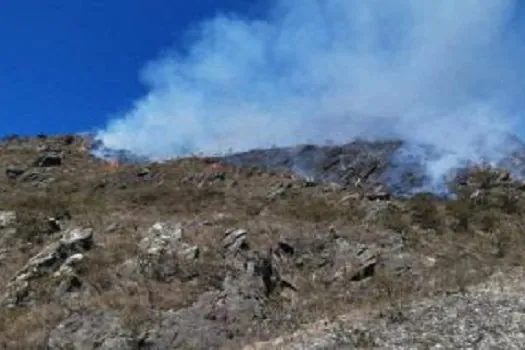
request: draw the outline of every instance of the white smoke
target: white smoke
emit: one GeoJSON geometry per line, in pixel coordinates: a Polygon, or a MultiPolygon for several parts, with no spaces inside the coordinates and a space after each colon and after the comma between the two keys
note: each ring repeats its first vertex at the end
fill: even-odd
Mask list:
{"type": "Polygon", "coordinates": [[[520,63],[524,45],[512,26],[518,2],[513,0],[281,0],[276,0],[265,19],[249,20],[233,15],[221,15],[198,24],[193,31],[194,39],[185,52],[173,50],[148,64],[141,75],[150,92],[135,103],[131,109],[111,120],[98,136],[107,147],[128,150],[137,154],[159,159],[198,153],[213,154],[279,145],[284,146],[300,143],[346,142],[355,138],[370,139],[399,138],[410,142],[428,144],[452,153],[429,168],[436,176],[462,161],[494,157],[506,134],[516,132],[517,126],[514,114],[524,99],[519,87],[525,71],[520,63]]]}

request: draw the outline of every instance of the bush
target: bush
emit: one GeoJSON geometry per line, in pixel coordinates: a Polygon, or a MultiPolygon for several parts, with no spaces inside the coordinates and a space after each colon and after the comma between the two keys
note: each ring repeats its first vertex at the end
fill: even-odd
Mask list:
{"type": "Polygon", "coordinates": [[[447,203],[446,209],[448,215],[452,216],[455,221],[452,228],[453,230],[461,232],[466,232],[470,229],[471,218],[473,210],[470,200],[462,198],[457,198],[459,199],[447,203]]]}
{"type": "Polygon", "coordinates": [[[437,205],[437,201],[436,197],[432,194],[428,193],[421,193],[412,198],[410,204],[410,208],[412,212],[412,217],[413,223],[418,225],[424,229],[435,229],[437,230],[441,228],[442,222],[437,205]]]}

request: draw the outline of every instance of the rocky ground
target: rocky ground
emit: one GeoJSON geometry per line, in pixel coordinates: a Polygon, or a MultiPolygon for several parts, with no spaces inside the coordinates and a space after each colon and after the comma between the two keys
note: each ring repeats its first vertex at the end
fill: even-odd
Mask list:
{"type": "Polygon", "coordinates": [[[397,143],[359,144],[360,153],[352,153],[351,147],[333,153],[332,159],[348,159],[336,166],[314,147],[296,148],[299,155],[282,157],[259,151],[222,159],[185,159],[163,163],[135,164],[104,161],[91,155],[89,141],[80,137],[39,137],[30,139],[10,138],[0,144],[0,194],[0,349],[216,349],[453,348],[521,348],[525,337],[525,316],[523,267],[525,242],[522,217],[525,206],[525,185],[503,170],[472,167],[454,187],[456,199],[443,199],[424,193],[408,198],[395,196],[380,184],[387,163],[376,162],[375,153],[388,160],[397,143]],[[303,160],[326,165],[312,177],[297,177],[297,172],[312,168],[303,160]],[[254,167],[271,161],[280,167],[254,167]]]}

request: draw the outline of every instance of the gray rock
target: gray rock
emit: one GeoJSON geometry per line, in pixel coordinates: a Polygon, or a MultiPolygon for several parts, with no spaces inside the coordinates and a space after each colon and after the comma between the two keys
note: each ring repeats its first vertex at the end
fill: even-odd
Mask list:
{"type": "Polygon", "coordinates": [[[267,198],[272,200],[284,197],[287,192],[293,187],[292,183],[285,184],[281,183],[280,183],[272,189],[267,196],[267,198]]]}
{"type": "Polygon", "coordinates": [[[15,225],[17,221],[17,217],[16,212],[12,211],[0,211],[0,229],[11,227],[15,225]]]}
{"type": "Polygon", "coordinates": [[[51,183],[55,181],[55,179],[49,175],[39,171],[28,171],[23,174],[23,175],[19,177],[19,181],[23,183],[27,183],[31,185],[31,186],[40,187],[45,187],[51,183]]]}
{"type": "Polygon", "coordinates": [[[72,286],[78,285],[80,281],[76,275],[75,269],[83,259],[82,253],[91,248],[93,244],[93,230],[89,228],[85,229],[75,228],[64,233],[63,237],[58,241],[50,244],[29,260],[24,267],[17,272],[9,281],[2,301],[2,305],[10,307],[19,305],[29,294],[29,281],[46,275],[52,275],[57,278],[61,278],[67,284],[59,283],[59,290],[68,290],[72,286]]]}
{"type": "Polygon", "coordinates": [[[378,251],[377,247],[360,244],[351,244],[347,241],[341,238],[336,240],[336,249],[334,263],[334,279],[349,279],[353,281],[359,281],[374,275],[376,270],[378,251]]]}
{"type": "Polygon", "coordinates": [[[65,232],[65,233],[59,242],[63,247],[69,251],[83,251],[88,250],[92,247],[93,243],[93,230],[90,228],[75,228],[70,230],[65,232]]]}
{"type": "Polygon", "coordinates": [[[33,166],[38,167],[51,167],[58,166],[62,165],[63,156],[59,153],[49,153],[39,157],[34,163],[33,166]]]}
{"type": "Polygon", "coordinates": [[[139,341],[138,337],[134,335],[132,331],[125,329],[122,325],[121,319],[111,311],[101,310],[96,310],[79,313],[74,313],[61,322],[57,327],[50,332],[47,346],[49,350],[77,349],[133,350],[139,349],[139,341]]]}
{"type": "Polygon", "coordinates": [[[365,195],[368,200],[376,201],[377,200],[383,201],[390,200],[392,196],[390,192],[385,188],[382,186],[378,186],[371,191],[367,193],[365,195]]]}
{"type": "Polygon", "coordinates": [[[16,236],[17,232],[17,226],[16,228],[17,221],[17,217],[16,212],[12,211],[0,211],[0,247],[3,247],[7,245],[6,242],[9,242],[12,238],[16,236]]]}
{"type": "Polygon", "coordinates": [[[177,277],[184,279],[193,277],[197,272],[193,269],[181,268],[186,267],[198,258],[200,254],[200,250],[197,246],[188,244],[182,240],[183,236],[183,231],[181,226],[173,223],[159,223],[153,225],[148,231],[146,235],[140,242],[138,246],[139,250],[138,263],[139,269],[144,276],[159,280],[167,281],[177,277]]]}
{"type": "Polygon", "coordinates": [[[176,245],[182,238],[182,228],[178,225],[171,223],[163,223],[159,222],[154,224],[148,231],[146,235],[139,244],[139,250],[145,251],[153,253],[159,251],[168,247],[171,245],[176,245]]]}
{"type": "Polygon", "coordinates": [[[72,255],[65,260],[65,261],[54,275],[58,277],[58,276],[67,275],[73,275],[75,274],[77,269],[84,259],[84,255],[80,253],[75,253],[77,254],[72,255]]]}
{"type": "Polygon", "coordinates": [[[243,229],[233,229],[227,231],[224,238],[222,242],[224,250],[231,252],[235,252],[240,249],[244,249],[248,248],[247,241],[247,236],[248,232],[243,229]]]}
{"type": "Polygon", "coordinates": [[[8,179],[13,180],[15,180],[25,173],[26,170],[21,168],[14,167],[10,167],[5,170],[5,173],[8,179]]]}
{"type": "Polygon", "coordinates": [[[71,256],[77,253],[81,253],[91,248],[93,243],[93,229],[83,229],[76,228],[67,231],[59,241],[52,243],[44,248],[41,252],[31,258],[28,262],[11,280],[13,281],[28,280],[42,275],[49,271],[55,271],[71,256]]]}
{"type": "Polygon", "coordinates": [[[160,323],[157,327],[149,330],[142,344],[142,349],[174,349],[179,348],[202,349],[217,349],[223,347],[228,348],[227,343],[238,337],[242,337],[256,321],[264,316],[264,288],[260,279],[247,276],[236,278],[229,276],[223,281],[223,290],[204,293],[191,307],[173,312],[162,312],[160,323]]]}

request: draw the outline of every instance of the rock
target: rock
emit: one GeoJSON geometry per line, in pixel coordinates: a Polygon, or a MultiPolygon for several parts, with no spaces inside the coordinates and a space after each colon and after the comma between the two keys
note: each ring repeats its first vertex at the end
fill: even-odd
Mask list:
{"type": "Polygon", "coordinates": [[[11,227],[15,225],[17,221],[17,217],[16,212],[12,211],[0,211],[0,229],[11,227]]]}
{"type": "Polygon", "coordinates": [[[248,245],[246,240],[247,236],[247,231],[243,229],[234,229],[232,230],[228,230],[226,233],[222,243],[223,245],[223,249],[230,252],[235,252],[240,249],[244,250],[248,249],[248,245]]]}
{"type": "Polygon", "coordinates": [[[116,223],[112,223],[105,228],[105,232],[107,233],[111,233],[119,231],[122,227],[121,224],[114,222],[116,223]]]}
{"type": "Polygon", "coordinates": [[[425,267],[430,268],[435,266],[437,261],[437,259],[433,257],[429,256],[422,258],[422,263],[425,267]]]}
{"type": "Polygon", "coordinates": [[[268,297],[273,292],[275,288],[278,284],[280,280],[280,276],[277,270],[274,268],[272,251],[270,250],[266,256],[259,259],[257,267],[257,270],[256,270],[261,277],[264,287],[265,291],[265,295],[268,297]]]}
{"type": "Polygon", "coordinates": [[[143,238],[139,244],[139,249],[144,250],[158,250],[180,241],[182,237],[182,229],[180,225],[176,225],[172,223],[164,223],[158,222],[153,225],[148,231],[146,237],[143,238]]]}
{"type": "Polygon", "coordinates": [[[185,279],[192,277],[197,273],[194,269],[182,269],[182,265],[186,266],[198,258],[200,254],[200,250],[197,246],[186,243],[182,241],[183,231],[180,225],[159,222],[153,225],[148,231],[146,235],[140,242],[138,246],[139,250],[138,264],[140,272],[146,277],[160,280],[167,281],[175,277],[179,277],[185,279]]]}
{"type": "Polygon", "coordinates": [[[54,297],[58,300],[62,300],[66,294],[70,294],[74,292],[80,291],[84,285],[81,279],[75,274],[71,272],[67,272],[69,273],[64,273],[54,277],[58,279],[58,284],[54,292],[54,297]]]}
{"type": "Polygon", "coordinates": [[[188,176],[185,180],[185,182],[191,182],[196,183],[197,188],[203,188],[204,186],[212,184],[216,182],[222,182],[226,180],[226,172],[220,171],[213,171],[209,172],[206,172],[188,176]]]}
{"type": "Polygon", "coordinates": [[[47,174],[42,173],[38,171],[28,171],[30,172],[25,172],[19,179],[20,182],[25,183],[29,183],[33,186],[38,187],[45,187],[54,181],[55,181],[55,179],[47,174]]]}
{"type": "Polygon", "coordinates": [[[343,197],[340,201],[342,203],[350,202],[354,202],[362,199],[363,197],[363,195],[361,193],[357,192],[350,194],[343,197]]]}
{"type": "Polygon", "coordinates": [[[181,250],[179,256],[183,259],[189,261],[195,260],[199,258],[200,252],[200,250],[198,246],[189,246],[189,247],[182,249],[181,250]]]}
{"type": "Polygon", "coordinates": [[[372,191],[365,194],[366,198],[373,201],[378,200],[383,201],[390,200],[391,198],[391,194],[387,189],[382,186],[378,186],[372,191]]]}
{"type": "Polygon", "coordinates": [[[260,275],[259,268],[261,258],[258,252],[251,251],[247,239],[248,232],[243,229],[231,229],[226,231],[225,235],[222,241],[222,255],[225,260],[226,266],[243,274],[247,274],[251,276],[260,275]]]}
{"type": "Polygon", "coordinates": [[[27,264],[16,274],[12,281],[23,281],[42,276],[47,270],[54,270],[60,266],[60,262],[65,260],[68,257],[61,251],[61,247],[59,243],[53,243],[31,258],[27,264]]]}
{"type": "Polygon", "coordinates": [[[349,276],[351,281],[360,281],[367,278],[374,276],[376,267],[377,261],[374,256],[369,259],[365,260],[352,271],[350,276],[349,276]]]}
{"type": "Polygon", "coordinates": [[[11,250],[7,248],[3,248],[1,249],[0,250],[0,261],[4,259],[5,259],[6,255],[6,254],[11,250]]]}
{"type": "Polygon", "coordinates": [[[93,243],[93,231],[91,228],[83,229],[79,228],[75,228],[66,232],[60,240],[61,246],[71,252],[75,252],[88,250],[92,247],[93,243]]]}
{"type": "Polygon", "coordinates": [[[319,185],[318,181],[313,177],[308,177],[306,178],[305,178],[301,185],[302,188],[306,188],[315,187],[319,185]]]}
{"type": "Polygon", "coordinates": [[[504,170],[498,175],[497,182],[498,183],[507,182],[511,180],[512,180],[512,178],[510,172],[506,170],[504,170]]]}
{"type": "Polygon", "coordinates": [[[480,189],[476,189],[469,197],[469,199],[475,202],[477,202],[486,194],[480,189]]]}
{"type": "Polygon", "coordinates": [[[50,167],[61,166],[62,164],[62,155],[58,153],[49,153],[39,157],[33,164],[33,166],[38,167],[50,167]]]}
{"type": "Polygon", "coordinates": [[[162,312],[158,326],[149,330],[141,348],[146,349],[175,349],[179,348],[202,349],[208,349],[229,348],[228,343],[238,337],[242,337],[257,319],[261,320],[264,316],[264,289],[260,279],[245,275],[240,277],[227,276],[223,282],[222,290],[203,293],[194,304],[187,308],[176,311],[162,312]]]}
{"type": "Polygon", "coordinates": [[[7,291],[4,296],[3,305],[14,306],[19,304],[21,300],[21,296],[27,296],[28,292],[28,281],[47,275],[52,275],[55,277],[65,277],[70,283],[72,278],[76,278],[75,269],[83,259],[82,253],[91,248],[93,244],[93,229],[86,229],[75,228],[66,232],[60,240],[47,246],[36,255],[31,258],[22,269],[9,279],[7,291]]]}
{"type": "Polygon", "coordinates": [[[5,172],[6,176],[10,179],[12,180],[16,180],[19,177],[24,174],[26,170],[25,169],[10,167],[5,170],[5,172]]]}
{"type": "Polygon", "coordinates": [[[131,331],[123,327],[121,319],[114,313],[108,310],[94,310],[96,311],[77,312],[72,314],[64,320],[54,329],[50,333],[47,348],[51,350],[55,349],[59,350],[72,348],[77,349],[133,350],[139,348],[140,339],[131,331]]]}
{"type": "Polygon", "coordinates": [[[65,261],[58,270],[54,274],[55,277],[59,277],[65,275],[74,275],[76,272],[76,270],[80,264],[84,259],[84,255],[80,253],[75,253],[77,254],[72,255],[65,260],[65,261]]]}
{"type": "Polygon", "coordinates": [[[384,201],[392,199],[391,198],[391,194],[387,192],[378,192],[374,193],[370,193],[366,195],[367,199],[374,201],[375,200],[380,200],[384,201]]]}
{"type": "Polygon", "coordinates": [[[39,145],[36,147],[36,151],[40,153],[47,152],[51,151],[50,150],[50,149],[49,145],[39,145]]]}
{"type": "Polygon", "coordinates": [[[27,301],[30,293],[30,290],[28,281],[23,280],[19,281],[16,281],[7,285],[3,298],[1,303],[3,307],[12,308],[16,307],[27,301]]]}
{"type": "Polygon", "coordinates": [[[47,219],[48,225],[49,223],[50,232],[53,233],[58,232],[62,230],[62,227],[59,219],[54,217],[50,217],[47,219]]]}
{"type": "Polygon", "coordinates": [[[335,280],[344,279],[348,279],[352,281],[360,281],[366,278],[371,277],[375,274],[375,270],[377,263],[377,249],[363,244],[351,245],[346,239],[338,238],[336,241],[337,243],[334,262],[335,271],[334,276],[335,280]]]}
{"type": "Polygon", "coordinates": [[[137,259],[129,259],[119,264],[115,269],[115,276],[122,280],[127,280],[131,279],[139,273],[140,273],[139,263],[138,263],[137,259]]]}
{"type": "Polygon", "coordinates": [[[137,176],[140,177],[144,177],[150,174],[151,172],[151,170],[149,168],[145,167],[141,168],[137,171],[137,176]]]}
{"type": "Polygon", "coordinates": [[[295,250],[293,246],[289,243],[283,240],[280,240],[278,243],[278,251],[282,251],[284,254],[289,255],[294,255],[295,250]]]}
{"type": "Polygon", "coordinates": [[[287,192],[289,190],[293,187],[292,183],[285,184],[281,183],[280,183],[268,193],[267,198],[271,200],[284,197],[284,196],[287,192]]]}

